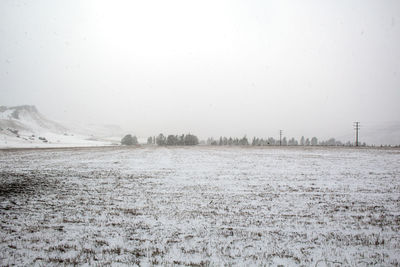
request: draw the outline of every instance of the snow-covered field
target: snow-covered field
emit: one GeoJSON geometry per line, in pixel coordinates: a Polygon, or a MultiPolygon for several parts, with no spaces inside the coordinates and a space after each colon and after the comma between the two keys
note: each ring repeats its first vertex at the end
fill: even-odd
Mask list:
{"type": "Polygon", "coordinates": [[[0,265],[110,264],[171,265],[276,265],[335,266],[400,265],[400,150],[390,149],[310,148],[247,148],[225,147],[160,148],[156,147],[128,148],[97,148],[0,151],[0,265]]]}
{"type": "Polygon", "coordinates": [[[18,137],[10,135],[0,134],[0,149],[25,148],[41,148],[74,147],[82,147],[105,146],[109,146],[117,144],[120,144],[120,137],[110,137],[101,139],[97,138],[90,139],[90,136],[78,135],[71,135],[67,136],[59,134],[56,134],[49,132],[46,133],[43,133],[39,136],[31,137],[30,135],[22,134],[18,137]],[[46,143],[39,139],[42,135],[46,139],[46,143]]]}

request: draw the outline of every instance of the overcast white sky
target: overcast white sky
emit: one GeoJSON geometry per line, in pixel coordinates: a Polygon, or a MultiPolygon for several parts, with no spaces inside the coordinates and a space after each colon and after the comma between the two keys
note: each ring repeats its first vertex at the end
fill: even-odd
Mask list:
{"type": "Polygon", "coordinates": [[[66,1],[43,0],[29,1],[1,0],[0,5],[0,105],[34,104],[45,115],[55,120],[118,124],[141,136],[154,135],[160,132],[169,133],[191,132],[202,136],[278,136],[279,129],[283,129],[288,137],[317,136],[324,138],[353,133],[352,123],[357,120],[366,125],[400,120],[400,1],[374,0],[344,1],[187,1],[66,1]]]}

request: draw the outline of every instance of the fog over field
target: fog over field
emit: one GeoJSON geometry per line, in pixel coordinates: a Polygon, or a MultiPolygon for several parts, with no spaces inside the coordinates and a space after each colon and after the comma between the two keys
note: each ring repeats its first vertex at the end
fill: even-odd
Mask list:
{"type": "Polygon", "coordinates": [[[225,136],[277,136],[279,129],[283,129],[288,137],[315,136],[326,139],[332,137],[349,140],[353,137],[352,122],[361,120],[366,143],[399,144],[400,115],[400,1],[270,1],[139,1],[0,1],[0,105],[15,106],[24,104],[35,105],[43,114],[57,121],[103,124],[115,124],[138,135],[145,137],[163,132],[174,133],[190,132],[198,134],[201,138],[225,136]]]}
{"type": "Polygon", "coordinates": [[[400,0],[253,0],[207,0],[201,1],[179,0],[84,0],[0,0],[0,266],[368,266],[400,266],[400,0]]]}

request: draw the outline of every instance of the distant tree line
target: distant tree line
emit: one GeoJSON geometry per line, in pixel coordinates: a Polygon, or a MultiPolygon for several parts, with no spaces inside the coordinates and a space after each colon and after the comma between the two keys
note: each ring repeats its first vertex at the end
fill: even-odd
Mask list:
{"type": "MultiPolygon", "coordinates": [[[[333,138],[326,140],[319,141],[317,137],[307,138],[302,136],[299,141],[293,137],[288,140],[285,136],[281,140],[271,137],[263,138],[253,137],[251,144],[245,135],[243,138],[232,137],[225,137],[221,136],[219,139],[209,138],[205,142],[201,140],[201,144],[216,146],[280,146],[278,145],[285,146],[352,146],[355,144],[349,141],[344,143],[333,138]]],[[[156,144],[160,146],[192,146],[200,144],[198,137],[192,134],[172,135],[165,136],[165,135],[161,133],[157,136],[150,136],[147,140],[147,144],[156,144]]],[[[123,145],[138,145],[138,138],[129,134],[122,138],[121,143],[123,145]]],[[[361,146],[366,146],[365,142],[361,144],[361,146]]]]}
{"type": "Polygon", "coordinates": [[[252,145],[255,146],[266,146],[270,145],[275,146],[275,145],[290,146],[299,146],[297,145],[304,146],[314,146],[318,145],[318,140],[316,137],[312,137],[311,140],[302,136],[300,140],[300,142],[293,137],[289,140],[285,137],[283,137],[280,141],[279,139],[275,139],[272,137],[264,138],[266,139],[254,137],[252,141],[252,145]]]}
{"type": "MultiPolygon", "coordinates": [[[[250,144],[247,139],[245,135],[243,138],[239,139],[240,138],[225,137],[221,137],[216,140],[211,137],[207,139],[206,144],[214,146],[232,146],[239,145],[244,146],[248,145],[255,146],[280,146],[278,145],[287,146],[353,146],[354,144],[350,142],[344,143],[334,139],[336,138],[331,138],[327,140],[322,141],[318,141],[318,137],[306,138],[303,135],[300,139],[300,141],[296,140],[293,136],[289,141],[285,136],[280,140],[272,137],[264,138],[253,137],[251,144],[250,144]]],[[[367,146],[364,142],[361,146],[367,146]]]]}
{"type": "Polygon", "coordinates": [[[199,141],[198,137],[192,134],[173,135],[163,136],[165,135],[161,133],[156,137],[148,137],[147,142],[149,144],[156,144],[160,146],[191,146],[198,145],[199,141]]]}
{"type": "Polygon", "coordinates": [[[220,140],[215,140],[212,138],[208,138],[206,142],[207,145],[213,145],[218,146],[216,145],[223,146],[245,146],[249,145],[249,143],[247,137],[245,136],[241,138],[223,137],[222,136],[218,139],[220,140]]]}

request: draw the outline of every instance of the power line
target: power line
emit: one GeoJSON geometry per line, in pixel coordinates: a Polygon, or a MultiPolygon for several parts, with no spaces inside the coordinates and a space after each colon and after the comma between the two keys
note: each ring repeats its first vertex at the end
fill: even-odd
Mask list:
{"type": "Polygon", "coordinates": [[[359,146],[359,142],[358,139],[359,139],[358,135],[360,127],[360,122],[354,122],[353,126],[354,126],[355,131],[356,129],[356,146],[359,146]]]}

